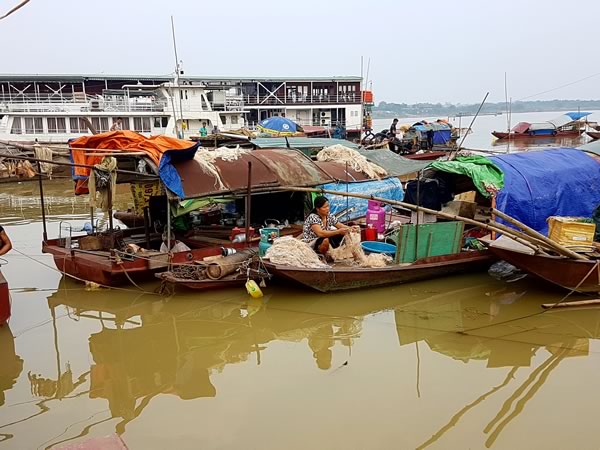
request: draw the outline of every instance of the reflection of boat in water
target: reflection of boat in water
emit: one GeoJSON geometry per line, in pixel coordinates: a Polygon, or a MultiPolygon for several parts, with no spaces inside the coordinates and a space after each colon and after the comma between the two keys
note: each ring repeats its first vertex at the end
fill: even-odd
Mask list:
{"type": "MultiPolygon", "coordinates": [[[[23,368],[23,361],[16,353],[14,338],[9,327],[7,326],[0,326],[0,358],[2,362],[0,365],[0,406],[4,405],[5,401],[5,391],[12,389],[23,368]]],[[[0,442],[3,442],[2,436],[4,435],[0,434],[0,442]]]]}
{"type": "Polygon", "coordinates": [[[454,291],[451,295],[441,294],[403,306],[401,310],[395,310],[395,318],[400,346],[413,345],[418,346],[420,342],[425,342],[431,350],[459,361],[486,361],[486,368],[504,368],[508,370],[503,381],[495,385],[459,410],[427,440],[417,448],[422,449],[440,441],[444,435],[459,424],[460,420],[470,412],[477,414],[482,410],[482,404],[491,398],[495,404],[501,395],[505,398],[499,409],[483,429],[487,437],[484,445],[489,448],[503,431],[521,414],[529,402],[540,390],[559,364],[566,358],[588,356],[590,352],[589,338],[598,339],[600,320],[598,316],[582,310],[556,311],[540,314],[539,305],[527,298],[527,293],[517,284],[513,289],[505,288],[487,294],[489,299],[488,304],[481,301],[481,289],[477,286],[454,291]],[[529,370],[526,374],[518,376],[518,371],[529,370]],[[490,309],[482,310],[486,305],[490,309]]]}
{"type": "Polygon", "coordinates": [[[8,320],[10,318],[11,312],[10,296],[8,284],[1,271],[0,274],[0,327],[2,327],[8,320]]]}

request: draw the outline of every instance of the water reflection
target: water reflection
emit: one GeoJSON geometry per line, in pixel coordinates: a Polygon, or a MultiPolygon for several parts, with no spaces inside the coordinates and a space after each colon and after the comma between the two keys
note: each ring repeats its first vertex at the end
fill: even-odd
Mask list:
{"type": "MultiPolygon", "coordinates": [[[[504,371],[500,381],[493,381],[447,416],[441,425],[416,432],[420,449],[444,442],[451,430],[461,427],[469,415],[485,414],[486,422],[481,428],[489,448],[515,422],[563,360],[589,355],[589,339],[598,339],[599,314],[578,310],[540,312],[539,304],[558,297],[560,293],[532,291],[532,285],[522,281],[509,285],[491,281],[483,276],[447,279],[383,289],[326,295],[269,288],[270,296],[258,301],[236,291],[221,291],[208,295],[181,292],[171,298],[101,290],[84,293],[77,284],[65,279],[47,301],[50,308],[53,356],[50,367],[31,360],[26,380],[38,411],[0,425],[0,432],[16,434],[13,424],[35,425],[41,416],[57,420],[55,400],[102,400],[106,413],[77,427],[80,419],[65,428],[69,431],[41,445],[47,449],[89,435],[105,435],[107,428],[126,439],[131,424],[162,396],[183,400],[229,397],[219,381],[225,372],[242,363],[261,367],[260,377],[270,377],[274,362],[289,364],[282,353],[273,353],[272,347],[284,343],[295,344],[287,351],[295,361],[306,360],[318,374],[331,375],[347,366],[375,381],[381,377],[368,365],[353,358],[354,347],[360,339],[362,352],[388,354],[402,350],[402,365],[415,375],[416,402],[427,401],[430,386],[420,386],[420,380],[432,366],[420,364],[423,357],[432,352],[463,366],[472,361],[483,362],[486,369],[504,371]],[[395,341],[369,336],[366,326],[391,327],[395,341]],[[71,360],[72,345],[87,345],[89,364],[71,360]],[[88,330],[88,340],[80,338],[73,344],[69,329],[88,330]],[[415,350],[406,354],[405,347],[415,350]]],[[[10,391],[24,364],[15,353],[11,334],[3,338],[13,350],[2,353],[2,373],[12,359],[14,367],[0,388],[10,391]]],[[[439,379],[448,389],[469,383],[483,374],[472,368],[463,372],[464,379],[439,379]]],[[[252,385],[252,377],[239,383],[252,385]]],[[[270,403],[268,391],[263,401],[270,403]]],[[[366,388],[358,384],[353,389],[366,388]]]]}
{"type": "Polygon", "coordinates": [[[481,300],[481,290],[476,287],[463,289],[450,295],[437,295],[402,306],[394,312],[400,346],[423,342],[432,350],[458,361],[484,360],[489,368],[509,368],[503,382],[487,391],[458,411],[433,436],[417,448],[425,448],[441,439],[444,434],[457,425],[461,418],[469,411],[476,408],[492,395],[500,395],[505,397],[502,407],[482,431],[488,435],[485,445],[491,447],[502,431],[518,416],[547,380],[550,375],[564,359],[589,355],[589,340],[598,338],[600,330],[600,320],[599,315],[580,310],[555,311],[541,312],[538,303],[530,301],[526,295],[525,285],[506,287],[485,294],[488,298],[487,304],[481,300]],[[542,363],[532,368],[523,382],[517,382],[515,376],[518,369],[532,367],[533,357],[540,352],[547,354],[542,363]]]}
{"type": "Polygon", "coordinates": [[[526,151],[532,149],[548,147],[551,148],[573,148],[578,147],[591,141],[591,140],[587,135],[583,134],[579,136],[545,137],[541,138],[523,139],[511,139],[510,142],[506,139],[493,139],[491,147],[494,151],[510,151],[511,153],[515,152],[526,151]]]}

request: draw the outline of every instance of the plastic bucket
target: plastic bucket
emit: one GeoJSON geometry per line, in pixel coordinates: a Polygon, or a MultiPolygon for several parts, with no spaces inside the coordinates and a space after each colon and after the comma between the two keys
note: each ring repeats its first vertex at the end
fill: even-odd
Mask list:
{"type": "Polygon", "coordinates": [[[366,241],[361,243],[361,246],[364,251],[368,253],[379,253],[394,256],[396,252],[396,246],[391,244],[375,241],[366,241]]]}

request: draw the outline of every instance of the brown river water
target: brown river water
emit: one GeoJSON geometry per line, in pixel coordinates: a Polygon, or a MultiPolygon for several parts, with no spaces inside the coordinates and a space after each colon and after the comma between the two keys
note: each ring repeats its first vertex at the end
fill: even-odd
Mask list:
{"type": "MultiPolygon", "coordinates": [[[[197,293],[181,290],[168,299],[152,293],[157,285],[128,286],[123,290],[86,290],[82,284],[62,279],[49,256],[40,254],[41,223],[35,183],[0,186],[0,214],[16,250],[8,254],[2,270],[11,286],[13,313],[9,326],[0,328],[0,448],[19,449],[61,448],[97,438],[119,439],[130,449],[424,449],[597,449],[600,430],[594,423],[600,402],[600,392],[593,385],[600,371],[600,309],[571,309],[543,312],[539,304],[558,301],[566,294],[528,278],[509,284],[492,279],[486,272],[392,287],[325,295],[284,285],[268,285],[263,298],[255,301],[241,289],[197,293]]],[[[61,219],[80,226],[86,219],[86,199],[72,197],[69,182],[53,182],[46,185],[50,236],[56,236],[61,219]]]]}

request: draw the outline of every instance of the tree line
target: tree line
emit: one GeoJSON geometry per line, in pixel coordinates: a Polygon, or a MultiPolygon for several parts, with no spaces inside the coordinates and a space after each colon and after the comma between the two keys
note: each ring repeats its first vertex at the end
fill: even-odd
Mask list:
{"type": "MultiPolygon", "coordinates": [[[[383,101],[373,108],[373,117],[389,117],[394,116],[403,117],[471,115],[476,113],[480,104],[420,103],[411,104],[401,103],[388,103],[383,101]]],[[[562,111],[577,111],[600,110],[600,100],[539,100],[535,101],[520,101],[512,103],[511,109],[512,113],[529,112],[562,111]]],[[[506,112],[506,105],[503,101],[496,103],[486,103],[482,109],[482,114],[496,114],[506,112]]]]}

